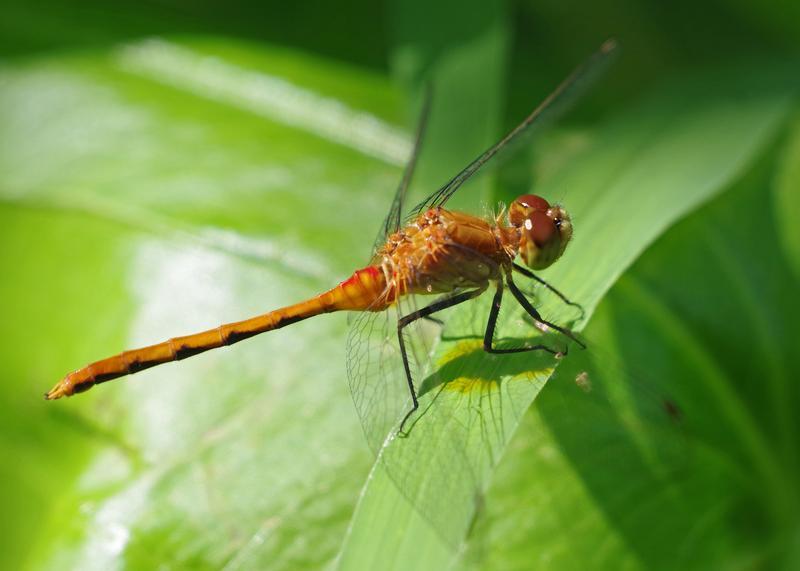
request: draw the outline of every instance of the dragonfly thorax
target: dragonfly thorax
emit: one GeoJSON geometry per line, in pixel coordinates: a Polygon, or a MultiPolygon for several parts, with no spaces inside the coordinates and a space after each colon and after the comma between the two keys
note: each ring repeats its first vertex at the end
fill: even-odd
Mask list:
{"type": "Polygon", "coordinates": [[[524,262],[529,268],[537,270],[544,269],[556,261],[563,253],[572,236],[572,226],[569,214],[561,207],[557,205],[551,205],[542,197],[535,195],[522,195],[512,202],[509,209],[508,218],[509,224],[518,230],[519,234],[518,252],[524,262]]]}
{"type": "Polygon", "coordinates": [[[437,208],[423,212],[409,224],[389,237],[383,247],[378,250],[374,264],[382,268],[392,298],[409,294],[433,294],[448,293],[461,288],[485,288],[491,280],[499,279],[502,267],[510,265],[515,251],[510,251],[498,238],[496,226],[487,220],[466,213],[437,208]]]}

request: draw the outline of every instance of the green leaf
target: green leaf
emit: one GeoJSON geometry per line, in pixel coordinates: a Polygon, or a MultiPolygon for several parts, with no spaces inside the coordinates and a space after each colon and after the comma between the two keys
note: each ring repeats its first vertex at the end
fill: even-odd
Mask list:
{"type": "MultiPolygon", "coordinates": [[[[584,151],[535,190],[548,198],[562,200],[571,210],[576,230],[574,240],[564,259],[543,274],[550,282],[584,305],[588,317],[613,283],[651,242],[675,221],[724,189],[741,174],[770,140],[785,117],[790,99],[785,89],[767,87],[756,93],[750,89],[751,74],[745,83],[737,76],[674,81],[634,108],[611,119],[592,133],[584,151]]],[[[408,437],[388,442],[363,494],[341,560],[341,568],[385,567],[387,557],[395,568],[440,568],[460,551],[459,543],[467,534],[492,474],[525,411],[541,389],[554,364],[529,354],[491,358],[481,352],[482,329],[488,309],[476,320],[475,309],[453,310],[437,352],[441,389],[426,392],[424,382],[420,391],[420,411],[408,437]],[[475,342],[464,343],[465,334],[475,342]]],[[[528,338],[531,329],[516,310],[502,318],[498,330],[507,338],[528,338]]],[[[541,306],[541,312],[556,324],[575,319],[574,311],[550,295],[541,306]]],[[[562,340],[547,335],[542,342],[551,346],[562,340]]]]}
{"type": "Polygon", "coordinates": [[[271,310],[329,287],[368,259],[371,240],[390,201],[409,142],[396,124],[401,102],[382,79],[346,67],[282,51],[208,40],[178,43],[158,40],[120,46],[108,53],[53,57],[3,67],[0,78],[0,206],[3,268],[11,269],[0,283],[4,312],[0,325],[4,416],[0,445],[4,456],[2,502],[10,527],[3,531],[3,568],[220,567],[275,568],[318,567],[336,554],[370,460],[344,379],[344,315],[315,320],[266,338],[149,371],[65,401],[43,402],[41,393],[70,370],[118,351],[271,310]],[[369,150],[362,147],[365,139],[380,138],[369,150]]]}
{"type": "Polygon", "coordinates": [[[767,209],[776,163],[773,151],[727,193],[694,213],[655,244],[610,293],[586,331],[594,342],[612,350],[618,362],[637,364],[632,377],[623,376],[629,369],[604,370],[608,357],[590,377],[627,396],[627,402],[591,408],[571,381],[584,365],[560,368],[523,422],[498,470],[465,561],[478,558],[483,568],[526,569],[533,559],[558,569],[698,569],[744,567],[796,569],[800,559],[795,543],[800,511],[796,412],[800,397],[793,373],[800,366],[796,349],[800,305],[795,294],[797,283],[778,244],[778,216],[767,209]],[[642,424],[646,395],[633,391],[645,378],[654,394],[668,395],[682,411],[673,431],[642,424]]]}
{"type": "Polygon", "coordinates": [[[784,249],[786,257],[790,265],[794,270],[796,279],[800,280],[800,235],[796,227],[797,221],[800,216],[800,123],[795,119],[789,140],[783,152],[777,174],[777,181],[775,187],[774,207],[778,233],[779,245],[784,249]]]}
{"type": "MultiPolygon", "coordinates": [[[[275,334],[139,374],[68,401],[45,403],[39,395],[68,370],[117,351],[272,309],[318,292],[363,263],[399,175],[409,141],[400,129],[401,102],[381,77],[293,53],[218,40],[139,42],[100,53],[50,57],[4,65],[0,71],[0,221],[3,267],[14,269],[0,281],[4,315],[0,321],[3,411],[0,445],[6,459],[0,496],[8,524],[3,530],[2,565],[9,568],[319,568],[339,555],[341,567],[393,560],[412,568],[442,568],[455,554],[376,465],[346,539],[346,531],[359,490],[372,464],[346,388],[343,349],[345,318],[336,315],[300,323],[275,334]],[[290,94],[297,107],[280,107],[290,94]]],[[[745,80],[699,80],[700,97],[681,98],[683,84],[588,133],[584,150],[538,189],[550,198],[562,197],[576,219],[576,242],[547,278],[591,308],[628,264],[673,221],[736,178],[775,132],[787,109],[787,91],[762,82],[746,96],[738,89],[745,80]]],[[[496,460],[541,384],[522,382],[514,387],[496,460]]],[[[463,373],[487,377],[531,366],[524,358],[502,366],[465,353],[463,373]]],[[[475,506],[455,503],[455,529],[462,537],[475,506]]],[[[442,489],[441,502],[466,492],[456,474],[455,487],[442,489]]],[[[480,494],[495,466],[490,461],[478,477],[480,494]]],[[[547,302],[545,314],[559,320],[561,309],[547,302]]],[[[409,440],[404,455],[428,443],[409,440]]],[[[467,448],[480,461],[482,449],[467,448]]]]}

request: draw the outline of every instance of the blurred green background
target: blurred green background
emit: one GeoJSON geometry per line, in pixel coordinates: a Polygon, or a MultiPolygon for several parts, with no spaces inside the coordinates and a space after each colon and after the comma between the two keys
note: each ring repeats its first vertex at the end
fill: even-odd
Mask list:
{"type": "Polygon", "coordinates": [[[561,2],[226,2],[6,2],[0,6],[0,377],[0,567],[7,569],[443,569],[800,569],[800,449],[798,437],[800,306],[800,129],[795,100],[800,68],[800,4],[786,0],[561,2]],[[591,311],[586,337],[680,403],[681,419],[654,436],[621,422],[625,406],[608,401],[595,413],[584,408],[554,378],[512,426],[513,438],[466,516],[461,545],[446,544],[425,523],[400,517],[391,486],[375,475],[345,380],[346,318],[332,315],[59,402],[46,404],[40,397],[64,372],[120,350],[256,314],[328,288],[368,259],[370,246],[402,171],[423,85],[430,79],[436,85],[430,128],[413,194],[422,198],[522,117],[576,65],[610,36],[623,47],[616,64],[575,109],[512,162],[461,192],[456,204],[474,211],[532,188],[572,210],[576,229],[574,249],[547,276],[591,311]]]}

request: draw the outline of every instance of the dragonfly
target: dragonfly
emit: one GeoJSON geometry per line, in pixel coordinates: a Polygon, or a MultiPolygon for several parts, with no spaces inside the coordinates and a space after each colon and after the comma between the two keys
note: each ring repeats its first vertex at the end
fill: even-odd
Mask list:
{"type": "MultiPolygon", "coordinates": [[[[520,196],[510,204],[505,221],[503,213],[491,221],[467,213],[447,210],[445,205],[458,189],[496,155],[521,137],[567,99],[570,92],[600,68],[616,49],[616,43],[610,40],[569,76],[516,127],[403,217],[404,202],[418,158],[430,104],[425,105],[412,152],[384,223],[371,262],[331,289],[310,299],[248,319],[121,353],[89,364],[68,374],[44,395],[48,401],[84,392],[101,383],[134,374],[157,365],[181,360],[322,314],[341,311],[380,312],[398,303],[401,298],[411,295],[436,295],[444,298],[401,318],[397,324],[398,342],[406,362],[405,368],[412,405],[400,426],[418,409],[418,402],[405,351],[402,330],[413,322],[480,296],[494,283],[495,289],[493,311],[487,324],[484,346],[487,353],[505,353],[493,345],[494,330],[505,286],[540,327],[553,329],[582,345],[581,341],[567,329],[544,319],[515,284],[512,274],[517,272],[542,284],[570,305],[577,305],[533,272],[547,268],[562,256],[572,236],[572,222],[566,209],[532,193],[520,196]]],[[[560,352],[544,345],[537,345],[523,350],[541,350],[556,354],[560,352]]]]}
{"type": "MultiPolygon", "coordinates": [[[[456,362],[472,359],[476,343],[466,342],[467,352],[444,359],[438,367],[431,362],[433,336],[424,334],[425,325],[442,326],[439,314],[477,300],[493,290],[477,346],[481,353],[514,359],[525,353],[556,361],[565,355],[570,343],[587,346],[570,328],[545,319],[516,278],[530,280],[583,315],[582,307],[535,273],[551,266],[563,256],[573,235],[573,224],[567,209],[536,194],[523,194],[492,216],[479,216],[446,208],[447,203],[462,186],[502,152],[508,152],[573,101],[611,61],[617,48],[610,39],[569,75],[541,103],[512,130],[419,204],[406,210],[407,197],[425,133],[431,96],[426,97],[410,157],[372,250],[371,261],[336,286],[312,298],[261,315],[101,359],[67,374],[44,396],[48,401],[73,396],[103,383],[234,343],[326,313],[349,312],[354,315],[347,341],[347,371],[351,391],[369,446],[379,454],[399,488],[432,521],[445,511],[440,494],[436,474],[459,474],[464,503],[469,504],[487,479],[486,472],[510,437],[501,417],[514,405],[516,385],[509,384],[500,408],[481,408],[485,389],[479,389],[476,402],[441,398],[440,410],[465,406],[472,420],[452,422],[447,413],[433,415],[428,426],[422,421],[429,407],[422,407],[421,394],[429,395],[432,406],[444,387],[462,395],[468,394],[463,374],[442,372],[456,362]],[[507,291],[531,326],[543,334],[513,346],[497,342],[498,317],[507,291]],[[412,442],[415,431],[421,439],[438,433],[437,445],[449,447],[446,454],[430,450],[426,457],[414,446],[386,448],[398,435],[412,442]],[[465,426],[477,418],[486,427],[486,450],[470,457],[465,426]],[[418,308],[418,299],[434,300],[418,308]],[[430,472],[431,478],[418,478],[420,472],[430,472]],[[441,463],[440,467],[432,470],[430,463],[441,463]]],[[[541,385],[553,370],[552,364],[539,360],[541,375],[527,376],[541,385]]],[[[461,532],[445,522],[435,526],[454,537],[461,532]]],[[[469,522],[470,507],[461,520],[469,522]]]]}

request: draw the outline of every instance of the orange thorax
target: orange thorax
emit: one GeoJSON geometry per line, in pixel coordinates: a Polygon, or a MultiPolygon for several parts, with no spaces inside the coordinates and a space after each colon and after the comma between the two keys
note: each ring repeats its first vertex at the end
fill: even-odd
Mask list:
{"type": "Polygon", "coordinates": [[[504,228],[468,214],[436,208],[427,211],[416,218],[414,222],[389,237],[386,243],[377,253],[373,263],[383,269],[391,290],[391,299],[407,294],[447,293],[461,287],[485,287],[489,281],[500,278],[501,268],[510,264],[516,254],[517,234],[513,228],[504,228]]]}

